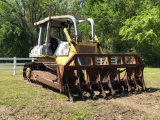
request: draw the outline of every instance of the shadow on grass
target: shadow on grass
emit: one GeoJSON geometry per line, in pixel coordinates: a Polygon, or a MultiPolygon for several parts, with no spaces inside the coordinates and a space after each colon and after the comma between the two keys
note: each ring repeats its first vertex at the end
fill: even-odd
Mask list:
{"type": "MultiPolygon", "coordinates": [[[[109,94],[111,93],[106,93],[106,97],[105,98],[100,94],[96,94],[96,97],[93,98],[93,97],[88,94],[90,93],[85,92],[83,93],[87,93],[83,95],[83,98],[76,94],[73,94],[73,98],[74,102],[83,101],[91,100],[106,99],[106,100],[115,99],[123,97],[128,97],[132,95],[147,93],[153,93],[157,91],[160,91],[160,88],[155,88],[149,87],[151,88],[146,88],[146,90],[141,90],[137,92],[133,89],[132,92],[128,93],[127,92],[123,93],[122,93],[118,91],[116,91],[114,95],[109,94]],[[87,94],[89,95],[86,95],[87,94]]],[[[35,84],[37,84],[41,86],[46,89],[53,90],[51,91],[56,92],[60,94],[61,94],[59,91],[60,90],[57,90],[42,83],[38,82],[31,81],[33,82],[30,83],[35,84]]],[[[63,95],[67,97],[66,93],[62,93],[62,96],[63,95]]],[[[65,100],[69,101],[71,100],[67,99],[65,100]]]]}
{"type": "Polygon", "coordinates": [[[160,88],[155,88],[149,87],[151,88],[146,88],[146,90],[144,92],[152,93],[158,91],[160,91],[160,88]]]}
{"type": "Polygon", "coordinates": [[[160,88],[154,88],[150,87],[152,88],[146,88],[146,90],[141,90],[137,92],[137,91],[132,90],[132,92],[128,93],[127,92],[122,94],[122,92],[121,94],[118,90],[113,96],[109,96],[109,95],[107,96],[111,99],[114,99],[124,97],[129,97],[129,96],[141,94],[146,93],[153,93],[159,91],[160,91],[160,88]]]}
{"type": "Polygon", "coordinates": [[[136,95],[146,93],[153,93],[159,91],[160,91],[160,88],[146,88],[146,90],[142,90],[137,92],[133,90],[131,91],[133,92],[127,93],[128,92],[121,94],[123,93],[118,92],[120,91],[115,91],[117,92],[113,95],[109,94],[111,93],[106,94],[106,95],[105,99],[101,94],[97,95],[96,94],[96,98],[92,98],[91,96],[84,96],[84,100],[83,100],[78,96],[74,96],[74,102],[78,101],[82,101],[93,100],[106,99],[107,100],[120,98],[125,97],[129,97],[133,95],[136,95]]]}

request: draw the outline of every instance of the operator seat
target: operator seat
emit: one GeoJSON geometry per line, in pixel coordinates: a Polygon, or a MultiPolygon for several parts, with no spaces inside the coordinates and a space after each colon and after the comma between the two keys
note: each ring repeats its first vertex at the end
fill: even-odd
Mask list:
{"type": "Polygon", "coordinates": [[[54,54],[59,44],[57,39],[55,38],[50,38],[49,44],[50,42],[51,47],[50,47],[53,53],[54,54]]]}

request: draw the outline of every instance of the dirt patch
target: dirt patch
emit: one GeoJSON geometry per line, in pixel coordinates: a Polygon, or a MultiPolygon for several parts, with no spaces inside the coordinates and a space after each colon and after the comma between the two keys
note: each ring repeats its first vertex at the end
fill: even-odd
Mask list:
{"type": "Polygon", "coordinates": [[[132,119],[137,120],[151,119],[158,120],[160,119],[159,110],[160,112],[160,93],[158,90],[157,92],[151,93],[144,93],[136,95],[132,95],[127,97],[115,98],[116,99],[106,100],[101,98],[97,100],[94,100],[80,101],[73,103],[67,101],[61,100],[54,100],[50,98],[50,100],[48,97],[48,101],[43,102],[45,101],[43,99],[36,101],[36,100],[32,102],[29,106],[23,106],[16,108],[8,107],[1,105],[0,108],[0,119],[10,119],[14,120],[21,119],[51,119],[63,119],[68,118],[69,120],[69,116],[73,113],[70,112],[76,112],[76,111],[80,112],[85,111],[92,111],[89,115],[84,118],[84,119],[89,120],[121,120],[125,119],[128,120],[132,119]]]}
{"type": "MultiPolygon", "coordinates": [[[[0,120],[25,120],[23,119],[32,120],[50,119],[53,120],[84,120],[82,119],[89,120],[132,120],[130,119],[137,120],[160,120],[160,114],[159,116],[160,106],[160,90],[158,86],[158,88],[153,86],[153,88],[146,91],[140,94],[135,94],[127,96],[115,97],[111,99],[107,100],[100,98],[97,100],[93,100],[88,98],[84,101],[77,100],[76,102],[72,103],[66,100],[67,97],[53,91],[49,89],[45,89],[40,86],[29,83],[25,84],[19,76],[8,79],[9,77],[4,78],[1,82],[0,106],[0,120]]],[[[160,82],[153,83],[152,84],[156,85],[160,82]]]]}
{"type": "Polygon", "coordinates": [[[0,108],[0,119],[8,119],[15,120],[15,118],[10,115],[15,111],[12,107],[8,107],[1,105],[0,108]]]}
{"type": "Polygon", "coordinates": [[[95,106],[96,110],[94,112],[92,117],[88,119],[90,119],[90,120],[94,118],[94,120],[115,120],[127,119],[128,120],[132,119],[137,120],[150,119],[159,120],[160,118],[159,112],[160,110],[160,92],[156,91],[158,92],[152,93],[145,93],[137,95],[131,95],[131,96],[114,99],[108,100],[107,101],[102,99],[99,100],[94,102],[92,100],[92,104],[95,106]]]}

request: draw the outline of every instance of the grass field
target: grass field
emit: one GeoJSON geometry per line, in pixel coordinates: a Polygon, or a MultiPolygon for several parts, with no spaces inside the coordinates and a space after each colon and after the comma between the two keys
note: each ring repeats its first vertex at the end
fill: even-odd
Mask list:
{"type": "Polygon", "coordinates": [[[34,85],[23,80],[21,71],[18,72],[16,76],[12,75],[14,73],[7,71],[8,72],[0,71],[0,120],[6,119],[13,120],[44,120],[84,120],[82,119],[91,120],[113,120],[111,119],[118,120],[128,120],[132,119],[137,120],[160,120],[160,68],[145,68],[144,72],[145,80],[147,87],[147,91],[140,94],[136,94],[130,95],[123,97],[114,98],[107,100],[100,98],[97,100],[87,99],[84,101],[77,101],[73,103],[68,101],[67,102],[67,97],[63,95],[48,89],[46,89],[38,85],[34,85]]]}

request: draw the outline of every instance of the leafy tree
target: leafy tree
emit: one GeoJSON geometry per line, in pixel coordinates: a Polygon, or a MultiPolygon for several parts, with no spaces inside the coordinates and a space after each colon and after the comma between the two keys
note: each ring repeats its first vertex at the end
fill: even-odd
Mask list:
{"type": "Polygon", "coordinates": [[[38,35],[38,29],[33,26],[34,22],[38,21],[48,16],[54,15],[67,14],[71,14],[78,15],[78,9],[79,1],[77,0],[26,0],[1,0],[0,3],[0,31],[0,56],[13,57],[13,56],[22,57],[28,57],[29,49],[36,44],[38,35]]]}
{"type": "Polygon", "coordinates": [[[119,36],[119,30],[122,25],[123,21],[125,20],[126,14],[122,14],[126,11],[125,5],[125,1],[119,0],[100,0],[94,1],[88,0],[90,1],[85,1],[84,6],[82,12],[83,12],[82,15],[88,17],[93,17],[96,24],[96,33],[100,40],[104,43],[103,46],[107,52],[123,52],[124,48],[121,44],[121,36],[119,36]],[[121,47],[118,47],[119,46],[121,47]]]}
{"type": "Polygon", "coordinates": [[[29,47],[34,44],[33,36],[34,30],[33,32],[30,30],[33,30],[25,17],[26,17],[25,14],[24,9],[22,9],[22,7],[23,3],[19,1],[6,1],[4,0],[0,2],[0,13],[2,16],[0,19],[1,23],[0,34],[0,47],[1,51],[0,55],[2,56],[9,57],[17,56],[18,57],[26,57],[28,53],[27,50],[29,50],[29,47]]]}
{"type": "Polygon", "coordinates": [[[159,51],[160,53],[159,45],[160,47],[160,40],[159,38],[160,34],[159,30],[160,24],[160,14],[159,7],[152,3],[153,2],[146,1],[145,4],[142,5],[141,9],[137,10],[137,15],[129,18],[124,22],[124,26],[121,29],[119,34],[123,36],[123,40],[128,40],[129,43],[131,43],[133,44],[130,44],[130,48],[134,51],[142,54],[143,58],[147,60],[149,64],[160,64],[160,59],[159,61],[160,56],[159,51]]]}
{"type": "MultiPolygon", "coordinates": [[[[159,29],[160,25],[160,21],[159,17],[160,13],[160,1],[156,0],[0,0],[0,57],[11,57],[15,56],[20,57],[28,57],[29,49],[36,44],[38,35],[38,29],[33,26],[34,22],[41,20],[48,16],[54,15],[58,15],[69,14],[79,17],[89,17],[94,19],[96,26],[96,34],[102,43],[103,48],[105,48],[106,52],[118,52],[116,53],[136,52],[140,53],[151,64],[155,63],[160,65],[160,59],[159,61],[160,54],[160,50],[159,48],[160,44],[160,40],[159,38],[160,34],[159,29]]],[[[86,25],[81,25],[81,30],[82,36],[85,40],[87,38],[83,36],[87,36],[90,29],[90,26],[86,25]]]]}
{"type": "Polygon", "coordinates": [[[143,58],[147,59],[149,64],[151,64],[155,63],[160,64],[160,60],[158,58],[160,57],[159,50],[159,24],[159,20],[160,2],[155,0],[102,0],[98,0],[94,1],[90,0],[88,0],[84,2],[84,6],[82,12],[82,16],[90,17],[94,18],[96,25],[96,33],[103,44],[103,48],[104,47],[106,51],[111,52],[118,52],[116,53],[125,52],[123,53],[130,52],[136,52],[141,54],[143,58]]]}

